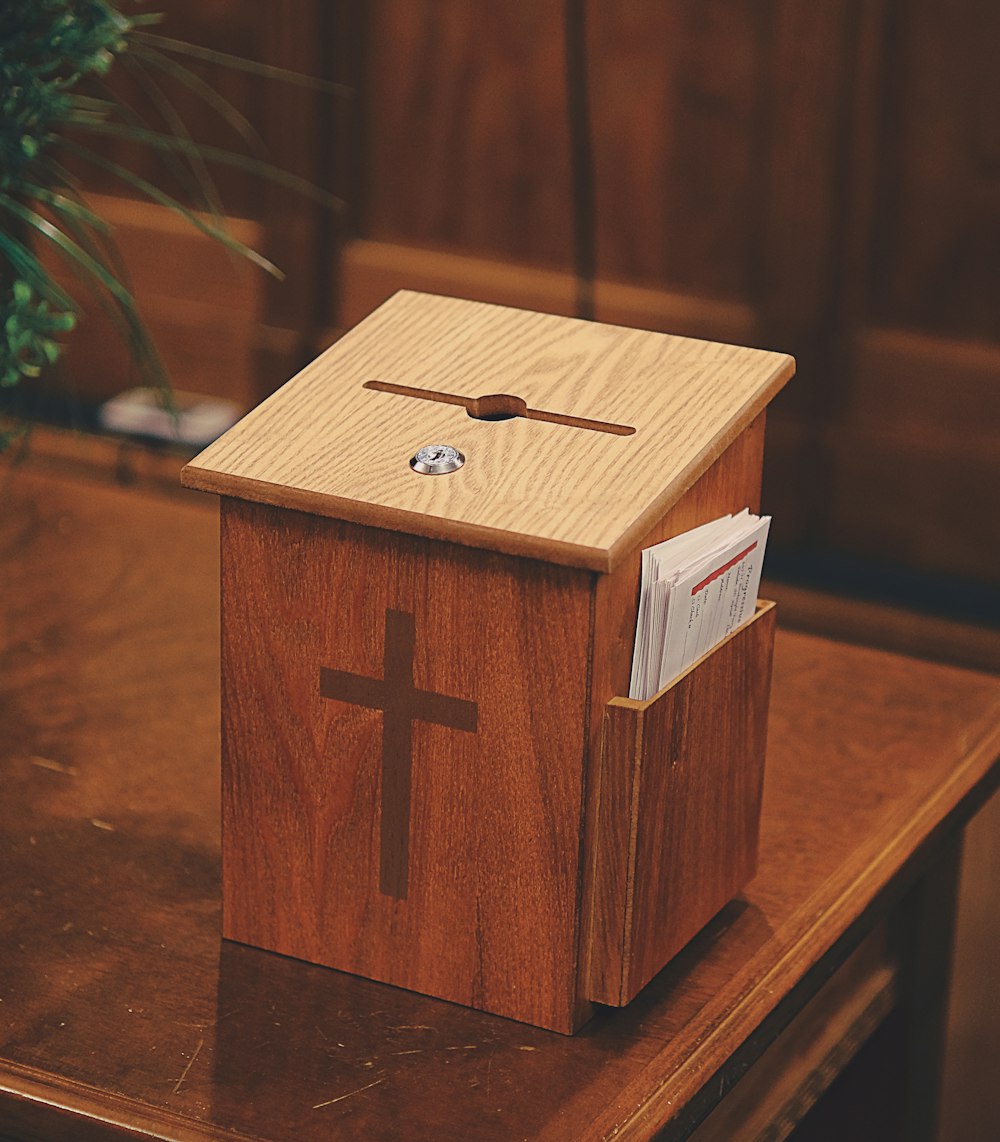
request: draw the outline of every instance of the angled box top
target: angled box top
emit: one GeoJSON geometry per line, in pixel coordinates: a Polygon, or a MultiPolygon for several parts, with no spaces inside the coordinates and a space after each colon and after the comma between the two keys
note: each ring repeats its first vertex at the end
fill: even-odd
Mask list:
{"type": "Polygon", "coordinates": [[[405,291],[394,296],[184,467],[182,481],[193,488],[389,529],[601,571],[609,571],[761,411],[794,371],[793,359],[782,354],[405,291]],[[422,475],[408,461],[426,445],[450,445],[465,455],[465,464],[449,474],[422,475]]]}

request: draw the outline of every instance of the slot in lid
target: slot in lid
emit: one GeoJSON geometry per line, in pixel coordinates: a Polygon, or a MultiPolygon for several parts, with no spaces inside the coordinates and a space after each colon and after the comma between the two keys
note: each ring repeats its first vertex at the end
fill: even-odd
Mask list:
{"type": "Polygon", "coordinates": [[[190,462],[181,473],[186,486],[282,507],[598,571],[608,571],[756,417],[795,370],[788,355],[401,290],[190,462]],[[422,475],[409,465],[417,450],[428,445],[449,445],[464,454],[464,464],[446,474],[422,475]]]}

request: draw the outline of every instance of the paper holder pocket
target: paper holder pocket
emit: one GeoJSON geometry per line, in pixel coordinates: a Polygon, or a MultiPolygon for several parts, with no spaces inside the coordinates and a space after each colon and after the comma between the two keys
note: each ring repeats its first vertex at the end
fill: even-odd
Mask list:
{"type": "Polygon", "coordinates": [[[646,702],[614,697],[605,708],[591,873],[591,912],[586,999],[618,1006],[626,1003],[746,884],[756,870],[776,605],[760,600],[752,617],[667,687],[646,702]]]}

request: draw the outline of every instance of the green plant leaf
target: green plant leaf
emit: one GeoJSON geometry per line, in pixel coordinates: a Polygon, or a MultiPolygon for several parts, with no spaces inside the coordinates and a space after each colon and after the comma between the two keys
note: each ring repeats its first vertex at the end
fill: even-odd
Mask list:
{"type": "MultiPolygon", "coordinates": [[[[161,359],[147,331],[130,293],[99,259],[94,257],[56,226],[34,211],[0,193],[0,208],[5,209],[54,244],[64,256],[76,264],[93,284],[101,286],[115,300],[133,356],[150,374],[165,400],[171,400],[169,380],[161,359]]],[[[102,296],[99,290],[94,289],[98,299],[102,296]]]]}
{"type": "Polygon", "coordinates": [[[117,105],[115,99],[92,96],[78,92],[73,92],[68,96],[71,106],[94,111],[113,111],[117,105]]]}
{"type": "MultiPolygon", "coordinates": [[[[51,209],[61,210],[61,216],[68,225],[68,218],[75,217],[90,226],[89,237],[105,262],[130,292],[132,288],[128,268],[118,249],[110,226],[101,217],[91,210],[81,195],[78,178],[56,161],[49,158],[53,186],[61,186],[64,193],[50,192],[66,203],[62,208],[57,204],[49,204],[51,209]]],[[[39,196],[41,201],[45,201],[44,197],[39,196]]]]}
{"type": "Polygon", "coordinates": [[[31,197],[61,214],[70,214],[90,227],[104,234],[109,234],[109,228],[106,222],[98,215],[81,202],[71,199],[61,193],[39,186],[28,186],[28,192],[31,197]]]}
{"type": "MultiPolygon", "coordinates": [[[[104,123],[81,124],[80,127],[90,133],[144,143],[154,148],[183,153],[196,148],[205,158],[262,176],[279,185],[285,186],[334,210],[343,210],[345,205],[342,199],[300,177],[254,157],[246,156],[217,147],[192,142],[142,128],[122,124],[104,123]]],[[[64,145],[68,145],[69,140],[61,139],[64,145]]]]}
{"type": "MultiPolygon", "coordinates": [[[[142,61],[134,58],[123,57],[123,63],[137,79],[175,137],[182,138],[190,142],[194,141],[186,123],[142,61]]],[[[199,194],[218,229],[224,230],[224,209],[215,183],[201,154],[196,151],[185,154],[199,194]]]]}
{"type": "Polygon", "coordinates": [[[255,153],[262,157],[267,153],[266,144],[251,123],[233,104],[187,67],[156,49],[144,44],[134,44],[132,55],[162,70],[199,97],[217,113],[244,141],[255,153]]]}
{"type": "MultiPolygon", "coordinates": [[[[170,385],[166,369],[141,316],[136,308],[123,310],[119,303],[102,291],[94,290],[92,294],[100,308],[107,316],[126,345],[148,384],[162,394],[169,393],[170,385]]],[[[131,293],[131,284],[115,244],[111,240],[103,250],[98,243],[99,235],[94,234],[71,216],[65,220],[73,236],[84,249],[110,273],[115,273],[131,293]]]]}
{"type": "MultiPolygon", "coordinates": [[[[157,153],[171,173],[190,195],[196,208],[205,208],[209,214],[216,214],[216,204],[211,189],[207,195],[203,184],[194,168],[196,165],[188,154],[160,149],[157,153]]],[[[134,106],[122,96],[115,92],[113,97],[116,114],[121,115],[128,128],[146,131],[155,130],[144,116],[138,112],[134,106]]],[[[74,125],[85,127],[94,123],[94,118],[85,120],[74,120],[74,125]]],[[[106,116],[97,122],[101,123],[112,123],[118,121],[106,116]]],[[[126,61],[127,57],[122,57],[122,64],[126,61]]],[[[168,130],[166,137],[171,137],[168,130]]]]}
{"type": "Polygon", "coordinates": [[[130,15],[128,19],[132,28],[137,28],[162,24],[165,18],[164,13],[142,13],[130,15]]]}
{"type": "Polygon", "coordinates": [[[124,305],[134,309],[134,303],[131,296],[118,280],[53,223],[35,211],[0,191],[0,207],[15,216],[56,247],[65,256],[124,305]]]}
{"type": "Polygon", "coordinates": [[[0,250],[14,269],[29,285],[34,291],[60,308],[78,311],[79,307],[72,297],[54,282],[31,249],[6,232],[0,230],[0,250]]]}
{"type": "MultiPolygon", "coordinates": [[[[132,285],[128,267],[119,250],[112,228],[101,219],[102,226],[90,227],[90,238],[99,250],[103,259],[112,269],[121,282],[132,292],[132,285]]],[[[76,187],[65,183],[66,196],[87,210],[87,205],[84,201],[80,192],[76,187]]]]}
{"type": "Polygon", "coordinates": [[[253,61],[231,54],[178,40],[155,33],[136,30],[130,36],[130,40],[157,48],[255,75],[346,98],[353,98],[354,93],[350,86],[309,76],[295,71],[257,61],[253,61]]]}
{"type": "Polygon", "coordinates": [[[201,218],[177,200],[145,179],[124,167],[66,139],[63,144],[90,161],[114,174],[123,181],[141,191],[154,201],[169,208],[182,216],[200,231],[217,240],[227,248],[244,257],[280,280],[284,277],[281,270],[262,255],[229,234],[201,218]]]}

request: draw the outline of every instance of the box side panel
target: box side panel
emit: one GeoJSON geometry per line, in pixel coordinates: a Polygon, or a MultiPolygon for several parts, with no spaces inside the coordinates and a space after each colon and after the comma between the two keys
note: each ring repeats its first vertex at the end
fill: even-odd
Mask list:
{"type": "Polygon", "coordinates": [[[726,514],[738,512],[747,507],[754,512],[759,511],[765,426],[765,415],[761,414],[737,439],[611,573],[598,578],[597,621],[593,686],[596,717],[613,696],[627,696],[637,617],[642,549],[726,514]]]}
{"type": "Polygon", "coordinates": [[[570,1031],[575,1021],[579,869],[591,574],[247,503],[223,500],[223,815],[224,933],[227,937],[554,1029],[570,1031]]]}
{"type": "Polygon", "coordinates": [[[753,877],[756,867],[765,755],[775,611],[772,603],[656,700],[641,714],[643,720],[634,862],[622,999],[626,1003],[753,877]]]}
{"type": "Polygon", "coordinates": [[[601,792],[594,836],[597,847],[593,859],[601,874],[597,881],[601,897],[595,903],[590,921],[590,941],[585,962],[584,993],[592,1001],[620,1007],[627,1000],[623,998],[624,966],[627,958],[634,870],[642,733],[641,719],[630,709],[606,706],[601,744],[599,777],[601,792]]]}
{"type": "MultiPolygon", "coordinates": [[[[604,980],[609,969],[603,949],[625,946],[625,896],[616,888],[628,876],[623,862],[634,843],[634,837],[623,838],[619,832],[626,826],[619,812],[610,810],[606,801],[619,806],[628,802],[636,773],[627,751],[607,753],[602,764],[601,744],[607,703],[614,697],[627,695],[635,633],[642,549],[732,511],[759,509],[765,418],[762,413],[734,442],[613,571],[596,579],[594,654],[589,741],[590,776],[588,780],[585,835],[585,916],[582,959],[592,992],[597,980],[604,980]],[[610,931],[620,929],[621,938],[609,938],[610,931]]],[[[606,993],[606,983],[596,989],[606,993]]]]}

